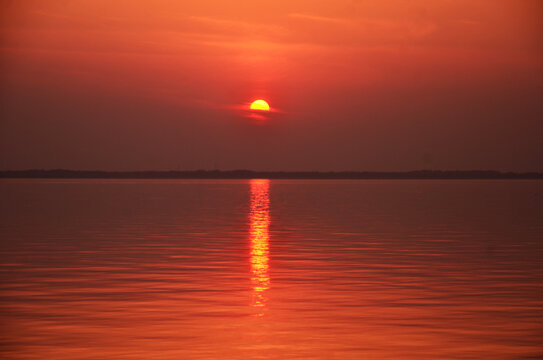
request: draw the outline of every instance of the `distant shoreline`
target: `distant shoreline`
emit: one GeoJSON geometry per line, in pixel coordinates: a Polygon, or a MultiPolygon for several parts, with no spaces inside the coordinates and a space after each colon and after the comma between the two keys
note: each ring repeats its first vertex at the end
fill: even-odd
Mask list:
{"type": "Polygon", "coordinates": [[[56,169],[54,170],[20,170],[0,171],[0,178],[23,178],[50,179],[54,178],[69,179],[251,179],[256,178],[279,179],[543,179],[543,172],[527,172],[521,173],[493,171],[454,171],[422,170],[403,172],[358,172],[354,171],[322,172],[313,172],[307,171],[295,172],[283,171],[215,170],[173,171],[85,171],[56,169]]]}

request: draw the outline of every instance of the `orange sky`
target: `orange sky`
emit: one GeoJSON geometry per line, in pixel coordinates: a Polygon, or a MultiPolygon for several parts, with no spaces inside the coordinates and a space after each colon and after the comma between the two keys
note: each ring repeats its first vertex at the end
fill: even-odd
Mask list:
{"type": "Polygon", "coordinates": [[[543,38],[543,5],[539,0],[315,1],[143,1],[127,0],[105,1],[28,0],[3,2],[1,32],[2,115],[0,145],[0,167],[4,169],[55,168],[122,170],[145,169],[247,168],[257,170],[407,170],[424,168],[455,169],[543,170],[542,138],[543,38]],[[257,98],[265,98],[276,111],[265,122],[252,119],[240,107],[257,98]]]}

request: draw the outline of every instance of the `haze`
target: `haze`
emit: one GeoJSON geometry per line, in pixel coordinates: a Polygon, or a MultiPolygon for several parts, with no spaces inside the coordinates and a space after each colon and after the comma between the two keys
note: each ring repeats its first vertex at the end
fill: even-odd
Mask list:
{"type": "Polygon", "coordinates": [[[543,172],[543,40],[543,7],[539,0],[369,1],[217,1],[137,1],[133,0],[48,1],[3,1],[1,7],[1,80],[0,165],[1,169],[55,168],[115,170],[217,169],[401,171],[419,169],[484,169],[543,172]],[[264,98],[277,112],[262,121],[246,115],[249,102],[264,98]]]}

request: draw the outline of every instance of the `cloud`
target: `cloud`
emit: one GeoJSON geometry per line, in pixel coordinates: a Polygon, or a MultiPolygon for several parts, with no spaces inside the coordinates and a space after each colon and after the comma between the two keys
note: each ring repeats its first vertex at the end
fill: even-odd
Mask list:
{"type": "Polygon", "coordinates": [[[353,24],[351,20],[343,18],[328,17],[309,14],[301,13],[291,13],[287,16],[294,18],[302,19],[307,20],[319,22],[348,25],[353,24]]]}
{"type": "Polygon", "coordinates": [[[281,36],[285,34],[287,30],[283,27],[278,25],[273,25],[261,23],[227,19],[223,18],[198,16],[191,16],[186,19],[190,22],[197,23],[201,26],[201,30],[205,29],[206,31],[213,32],[223,35],[227,34],[246,37],[263,36],[281,36]]]}

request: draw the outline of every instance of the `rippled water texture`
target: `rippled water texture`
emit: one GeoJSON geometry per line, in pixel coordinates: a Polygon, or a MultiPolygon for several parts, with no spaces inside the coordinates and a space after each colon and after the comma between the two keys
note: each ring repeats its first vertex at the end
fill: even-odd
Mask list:
{"type": "Polygon", "coordinates": [[[234,181],[1,180],[1,199],[2,277],[0,303],[2,320],[0,356],[7,359],[465,359],[527,359],[543,357],[543,181],[270,181],[266,180],[234,181]]]}

